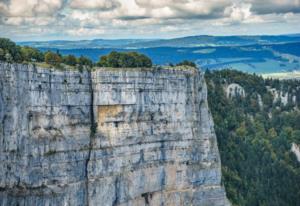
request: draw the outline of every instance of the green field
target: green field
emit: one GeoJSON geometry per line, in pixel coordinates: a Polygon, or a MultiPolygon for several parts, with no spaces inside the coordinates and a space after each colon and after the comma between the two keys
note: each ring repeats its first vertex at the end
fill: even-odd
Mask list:
{"type": "Polygon", "coordinates": [[[262,77],[265,78],[281,79],[300,79],[300,71],[294,71],[292,72],[282,72],[270,73],[262,74],[262,77]]]}

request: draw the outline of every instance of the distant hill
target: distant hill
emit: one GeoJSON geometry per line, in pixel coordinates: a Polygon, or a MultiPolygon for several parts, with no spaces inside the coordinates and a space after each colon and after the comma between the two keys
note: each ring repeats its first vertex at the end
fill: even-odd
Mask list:
{"type": "MultiPolygon", "coordinates": [[[[77,56],[82,55],[90,57],[94,62],[98,61],[100,56],[105,55],[114,50],[119,51],[136,51],[145,54],[151,58],[154,64],[162,64],[177,63],[183,60],[189,60],[197,63],[197,65],[204,69],[215,69],[232,68],[251,73],[265,73],[282,72],[300,70],[300,52],[298,48],[300,48],[300,42],[296,42],[292,43],[272,44],[259,44],[239,46],[221,46],[215,47],[211,46],[199,47],[158,47],[150,48],[128,49],[106,48],[100,49],[96,48],[68,49],[59,49],[59,52],[65,55],[68,54],[73,54],[77,56]]],[[[44,51],[49,50],[56,51],[56,48],[40,48],[44,51]]]]}
{"type": "Polygon", "coordinates": [[[292,34],[294,35],[289,35],[269,36],[265,35],[259,36],[212,36],[204,35],[183,37],[179,38],[167,39],[117,39],[113,40],[105,39],[83,40],[75,41],[44,41],[40,42],[36,41],[26,42],[19,42],[18,44],[22,45],[26,45],[34,47],[44,48],[47,47],[61,49],[89,48],[123,48],[127,49],[136,48],[134,49],[142,48],[165,47],[188,47],[211,46],[236,46],[258,44],[278,44],[296,42],[300,42],[300,35],[292,34]]]}
{"type": "Polygon", "coordinates": [[[101,39],[74,41],[56,41],[34,42],[19,42],[18,45],[26,45],[39,48],[44,51],[50,50],[54,51],[58,51],[63,54],[73,54],[77,56],[83,55],[91,58],[94,62],[98,61],[100,56],[105,55],[114,50],[119,51],[136,51],[148,55],[152,60],[154,64],[162,64],[177,63],[183,60],[188,60],[193,61],[199,66],[204,69],[218,69],[231,68],[250,73],[263,73],[288,72],[296,70],[300,70],[300,34],[291,34],[289,35],[279,35],[275,36],[267,35],[245,36],[210,36],[206,35],[192,36],[169,39],[119,39],[111,40],[101,39]]]}
{"type": "Polygon", "coordinates": [[[179,38],[162,40],[158,40],[143,42],[138,42],[130,44],[130,46],[138,48],[167,47],[188,47],[209,46],[236,46],[258,44],[274,44],[294,42],[300,42],[300,36],[290,36],[286,35],[276,36],[211,36],[203,35],[201,36],[192,36],[179,38]]]}
{"type": "Polygon", "coordinates": [[[64,40],[44,41],[36,41],[18,42],[18,44],[24,46],[28,46],[40,48],[50,48],[63,49],[94,48],[121,48],[128,47],[132,44],[142,43],[144,42],[151,41],[153,40],[141,39],[111,39],[113,40],[107,39],[95,39],[93,40],[82,40],[72,41],[64,40]]]}

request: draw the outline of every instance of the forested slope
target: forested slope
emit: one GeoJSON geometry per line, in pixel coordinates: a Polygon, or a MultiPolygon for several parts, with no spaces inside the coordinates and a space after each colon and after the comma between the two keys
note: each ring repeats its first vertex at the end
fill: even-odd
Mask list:
{"type": "Polygon", "coordinates": [[[213,115],[218,142],[221,155],[223,180],[226,189],[227,195],[233,205],[245,205],[250,206],[261,205],[300,205],[300,164],[297,159],[295,154],[291,151],[292,144],[300,145],[300,113],[299,109],[300,101],[300,82],[295,80],[284,81],[272,80],[265,80],[259,76],[246,74],[241,72],[229,70],[221,70],[223,71],[206,72],[206,78],[208,86],[208,99],[211,111],[213,115]],[[235,95],[229,94],[227,88],[233,83],[240,85],[244,90],[245,94],[244,96],[237,90],[235,95]]]}

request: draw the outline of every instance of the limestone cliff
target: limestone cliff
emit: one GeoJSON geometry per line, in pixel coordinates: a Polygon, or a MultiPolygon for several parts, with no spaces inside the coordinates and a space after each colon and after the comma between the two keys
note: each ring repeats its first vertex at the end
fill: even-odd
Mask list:
{"type": "Polygon", "coordinates": [[[149,205],[153,206],[164,205],[228,205],[221,182],[220,160],[211,116],[208,110],[206,85],[202,73],[193,69],[168,68],[160,69],[102,69],[92,72],[59,71],[37,68],[32,65],[0,63],[0,205],[96,205],[105,206],[128,205],[149,205]]]}

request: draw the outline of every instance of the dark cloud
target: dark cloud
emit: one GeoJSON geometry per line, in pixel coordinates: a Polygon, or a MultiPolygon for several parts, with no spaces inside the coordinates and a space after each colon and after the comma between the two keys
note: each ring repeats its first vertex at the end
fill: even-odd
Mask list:
{"type": "Polygon", "coordinates": [[[245,1],[252,5],[251,10],[257,14],[270,14],[275,13],[279,14],[290,13],[300,13],[300,0],[247,0],[249,1],[245,1]]]}
{"type": "Polygon", "coordinates": [[[152,17],[148,16],[121,16],[119,17],[118,18],[118,19],[126,21],[131,21],[135,20],[148,19],[152,17]]]}
{"type": "Polygon", "coordinates": [[[81,9],[86,10],[84,9],[91,10],[95,10],[106,11],[115,9],[119,7],[120,7],[121,3],[119,1],[115,0],[71,0],[69,6],[70,4],[70,8],[75,9],[81,9]]]}

